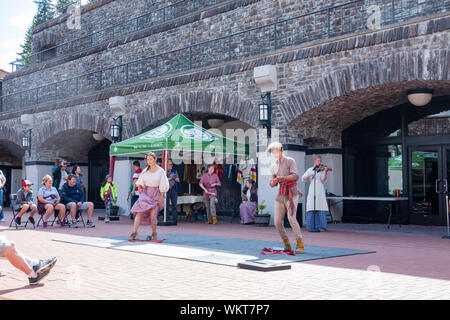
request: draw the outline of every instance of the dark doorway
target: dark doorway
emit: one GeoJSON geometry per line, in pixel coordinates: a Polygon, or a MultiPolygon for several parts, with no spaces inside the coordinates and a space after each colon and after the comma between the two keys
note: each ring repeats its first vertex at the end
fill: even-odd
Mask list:
{"type": "Polygon", "coordinates": [[[109,149],[111,142],[106,139],[90,150],[88,155],[89,169],[89,186],[88,197],[89,201],[93,202],[96,208],[105,208],[104,203],[101,199],[100,194],[101,183],[104,181],[105,177],[109,172],[109,168],[110,164],[109,159],[109,149]]]}

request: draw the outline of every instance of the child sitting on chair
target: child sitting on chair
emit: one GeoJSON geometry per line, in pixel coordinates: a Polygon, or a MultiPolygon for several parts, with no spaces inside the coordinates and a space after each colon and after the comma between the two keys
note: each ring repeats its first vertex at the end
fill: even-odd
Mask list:
{"type": "Polygon", "coordinates": [[[14,210],[18,211],[20,208],[20,211],[15,219],[16,225],[21,225],[21,217],[26,213],[30,211],[29,222],[35,225],[35,221],[33,217],[36,212],[37,208],[36,204],[33,203],[33,192],[31,188],[32,183],[28,180],[22,180],[22,188],[18,190],[17,195],[17,202],[15,206],[14,205],[14,210]]]}

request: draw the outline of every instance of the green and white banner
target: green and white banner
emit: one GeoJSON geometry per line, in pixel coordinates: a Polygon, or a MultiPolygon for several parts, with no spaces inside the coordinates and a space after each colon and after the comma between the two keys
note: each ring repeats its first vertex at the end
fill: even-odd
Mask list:
{"type": "Polygon", "coordinates": [[[228,154],[246,156],[249,152],[248,144],[235,141],[209,131],[193,123],[182,114],[178,114],[168,122],[149,131],[124,141],[110,145],[110,156],[122,156],[129,155],[144,156],[151,151],[155,152],[165,150],[179,151],[184,153],[188,152],[205,152],[213,154],[228,154]]]}

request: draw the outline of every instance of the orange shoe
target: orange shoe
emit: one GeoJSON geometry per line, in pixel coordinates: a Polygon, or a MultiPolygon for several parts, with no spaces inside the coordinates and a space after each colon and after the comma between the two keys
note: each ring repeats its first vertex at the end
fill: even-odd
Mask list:
{"type": "Polygon", "coordinates": [[[302,239],[298,239],[297,242],[296,253],[301,254],[305,253],[304,252],[304,248],[302,239]]]}
{"type": "Polygon", "coordinates": [[[290,251],[292,250],[291,245],[289,241],[289,239],[283,239],[284,246],[286,251],[290,251]]]}
{"type": "Polygon", "coordinates": [[[207,220],[206,224],[212,224],[212,218],[208,218],[208,222],[207,220]]]}
{"type": "Polygon", "coordinates": [[[212,224],[217,224],[218,223],[217,219],[218,218],[214,216],[213,218],[212,216],[212,224]]]}

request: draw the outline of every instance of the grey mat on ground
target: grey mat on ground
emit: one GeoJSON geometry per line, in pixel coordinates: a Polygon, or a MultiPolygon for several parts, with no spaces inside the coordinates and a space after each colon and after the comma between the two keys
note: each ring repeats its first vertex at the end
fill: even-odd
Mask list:
{"type": "MultiPolygon", "coordinates": [[[[144,242],[129,242],[127,236],[106,238],[78,237],[63,239],[52,239],[55,241],[65,242],[75,244],[86,245],[163,256],[231,266],[236,266],[241,262],[256,262],[260,264],[274,265],[285,264],[295,262],[329,258],[360,254],[374,253],[374,251],[357,250],[353,249],[305,245],[305,253],[293,256],[281,254],[267,255],[261,255],[262,248],[281,249],[282,242],[277,242],[261,240],[252,240],[240,238],[234,238],[178,233],[172,233],[170,234],[159,234],[157,239],[166,239],[162,243],[144,242]]],[[[145,235],[137,238],[144,239],[145,235]]],[[[292,247],[295,248],[295,242],[292,247]]]]}

